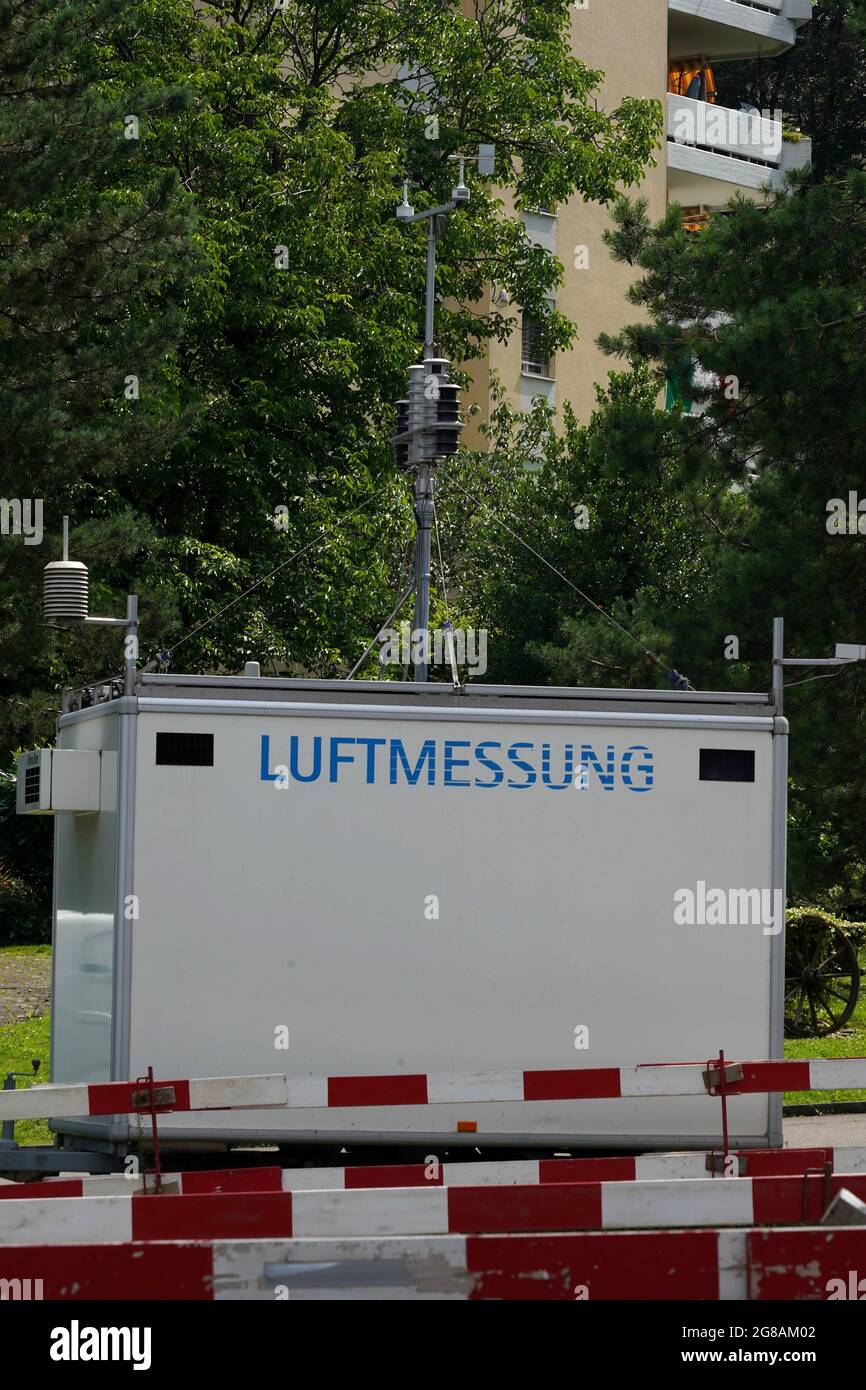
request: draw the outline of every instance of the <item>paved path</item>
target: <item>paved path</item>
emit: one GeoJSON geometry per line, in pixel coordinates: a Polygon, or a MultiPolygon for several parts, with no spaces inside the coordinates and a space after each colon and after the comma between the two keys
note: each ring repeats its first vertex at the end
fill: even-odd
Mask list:
{"type": "Polygon", "coordinates": [[[800,1117],[786,1117],[783,1122],[784,1143],[786,1147],[856,1146],[866,1147],[866,1114],[849,1114],[800,1117]]]}

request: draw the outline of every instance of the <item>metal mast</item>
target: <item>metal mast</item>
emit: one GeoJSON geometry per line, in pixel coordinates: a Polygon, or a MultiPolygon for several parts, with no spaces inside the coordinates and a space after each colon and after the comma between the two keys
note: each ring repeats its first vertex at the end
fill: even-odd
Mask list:
{"type": "Polygon", "coordinates": [[[414,631],[414,680],[424,683],[428,680],[430,645],[429,628],[431,561],[431,534],[434,518],[434,483],[436,462],[456,451],[461,426],[457,402],[457,387],[449,383],[449,361],[435,355],[436,248],[446,216],[470,200],[470,192],[464,181],[465,156],[455,156],[459,161],[459,177],[449,202],[416,214],[408,199],[408,180],[404,181],[402,203],[395,209],[397,218],[406,223],[427,222],[425,329],[423,361],[410,368],[408,398],[398,403],[398,432],[394,442],[399,467],[415,473],[414,506],[416,521],[414,631]]]}

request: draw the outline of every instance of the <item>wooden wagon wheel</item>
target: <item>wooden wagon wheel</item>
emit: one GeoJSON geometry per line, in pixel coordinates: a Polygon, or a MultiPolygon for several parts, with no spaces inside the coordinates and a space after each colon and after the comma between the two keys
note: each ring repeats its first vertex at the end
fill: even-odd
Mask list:
{"type": "Polygon", "coordinates": [[[860,969],[855,946],[846,934],[818,915],[809,915],[789,924],[786,951],[785,1008],[785,1035],[791,1038],[827,1036],[841,1028],[851,1016],[857,1004],[860,990],[860,969]]]}

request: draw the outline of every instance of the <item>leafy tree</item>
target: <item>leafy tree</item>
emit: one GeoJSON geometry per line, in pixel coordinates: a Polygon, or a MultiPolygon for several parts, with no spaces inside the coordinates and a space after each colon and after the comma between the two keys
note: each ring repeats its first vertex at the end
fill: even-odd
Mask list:
{"type": "Polygon", "coordinates": [[[797,46],[775,57],[720,64],[717,70],[718,98],[723,105],[737,106],[742,100],[770,112],[781,110],[792,125],[809,134],[813,142],[813,176],[818,179],[843,175],[850,166],[866,167],[866,24],[864,0],[815,0],[812,19],[799,33],[797,46]]]}
{"type": "Polygon", "coordinates": [[[447,580],[475,625],[488,629],[489,680],[586,685],[671,685],[678,655],[651,616],[655,610],[686,603],[706,590],[708,575],[703,557],[693,543],[699,494],[684,498],[671,484],[668,459],[659,454],[653,478],[622,475],[612,443],[619,419],[651,412],[657,389],[649,372],[613,374],[606,390],[598,389],[598,405],[588,425],[581,425],[566,405],[560,430],[541,404],[530,419],[520,417],[503,405],[494,422],[491,452],[451,462],[443,479],[439,506],[447,580]]]}
{"type": "Polygon", "coordinates": [[[0,242],[4,251],[0,281],[0,394],[5,426],[0,446],[4,479],[69,489],[87,472],[102,477],[173,441],[177,430],[174,385],[165,346],[176,341],[182,317],[180,298],[190,275],[192,211],[173,173],[153,171],[138,156],[137,122],[178,116],[189,94],[149,78],[110,94],[101,79],[106,32],[120,20],[136,22],[135,6],[111,0],[0,0],[0,242]],[[137,371],[140,407],[134,408],[126,376],[137,371]]]}
{"type": "MultiPolygon", "coordinates": [[[[63,669],[38,619],[39,578],[63,511],[99,510],[113,478],[165,450],[189,427],[176,391],[177,343],[183,319],[183,299],[200,259],[193,245],[193,211],[175,173],[146,167],[128,117],[174,119],[186,102],[184,91],[143,75],[124,89],[108,93],[102,78],[106,35],[113,25],[141,20],[139,7],[117,0],[0,0],[0,406],[4,426],[0,443],[0,493],[7,503],[34,502],[32,544],[20,533],[0,537],[0,742],[13,747],[47,724],[46,679],[63,669]]],[[[122,565],[139,549],[140,538],[114,559],[122,565]]],[[[4,514],[4,532],[11,532],[15,518],[4,514]]],[[[105,641],[89,648],[105,655],[105,641]]]]}
{"type": "Polygon", "coordinates": [[[16,780],[13,770],[0,769],[0,945],[50,941],[51,932],[52,826],[48,817],[21,817],[16,814],[16,780]]]}
{"type": "MultiPolygon", "coordinates": [[[[545,573],[537,592],[530,555],[488,519],[473,528],[472,569],[480,566],[484,537],[489,561],[474,600],[495,631],[490,640],[498,678],[631,686],[666,685],[665,666],[676,666],[700,689],[770,689],[772,619],[785,616],[787,653],[825,657],[837,641],[866,641],[866,410],[860,385],[866,335],[866,174],[854,170],[845,179],[797,186],[762,210],[747,202],[715,216],[700,237],[684,233],[677,210],[653,227],[641,203],[620,203],[609,244],[641,276],[631,294],[643,317],[603,343],[630,363],[630,372],[614,374],[589,426],[576,432],[568,455],[556,444],[544,446],[548,461],[537,479],[514,478],[513,490],[486,488],[481,464],[471,493],[495,499],[498,514],[662,660],[646,668],[634,641],[545,573]],[[658,409],[658,388],[685,363],[694,368],[690,401],[668,412],[658,409]],[[605,526],[566,538],[569,503],[592,497],[605,526]]],[[[792,726],[789,885],[794,901],[817,901],[857,921],[866,915],[866,723],[863,716],[866,677],[858,664],[830,677],[820,670],[787,673],[786,711],[792,726]]]]}
{"type": "MultiPolygon", "coordinates": [[[[527,241],[518,208],[574,194],[603,201],[640,176],[661,130],[656,103],[627,100],[608,114],[596,102],[602,76],[571,56],[566,0],[524,6],[504,0],[474,6],[419,0],[410,7],[374,0],[348,7],[340,0],[140,1],[129,7],[93,0],[78,8],[64,47],[49,24],[54,0],[30,0],[28,7],[7,5],[10,69],[33,45],[52,85],[85,106],[66,127],[53,115],[38,147],[56,173],[71,142],[84,185],[54,178],[42,216],[47,227],[63,197],[94,224],[92,178],[128,217],[150,189],[160,189],[176,240],[168,247],[154,222],[152,251],[126,260],[132,280],[123,292],[99,289],[111,272],[93,252],[73,274],[42,280],[45,319],[54,323],[68,283],[86,321],[70,321],[62,349],[88,361],[111,335],[102,306],[91,325],[86,305],[123,302],[124,332],[104,354],[110,388],[132,373],[147,387],[136,402],[95,388],[96,364],[58,418],[49,409],[40,426],[66,471],[51,496],[73,515],[75,554],[97,561],[104,605],[120,612],[127,588],[139,590],[146,655],[182,639],[186,667],[235,667],[250,655],[290,670],[333,674],[356,656],[361,634],[387,610],[398,553],[411,527],[411,508],[393,473],[388,437],[420,330],[424,233],[395,220],[396,182],[408,170],[419,208],[447,200],[458,168],[451,154],[493,142],[498,150],[495,181],[471,175],[473,202],[449,222],[440,246],[440,346],[456,358],[482,352],[487,337],[507,335],[514,324],[496,310],[479,314],[475,303],[491,279],[508,287],[513,300],[539,312],[562,272],[557,260],[527,241]],[[188,207],[195,216],[196,274],[166,273],[187,226],[188,207]],[[121,113],[139,115],[139,139],[124,140],[121,113]]],[[[47,662],[26,615],[44,553],[22,552],[20,570],[6,592],[15,613],[6,641],[16,697],[26,699],[47,662]]],[[[117,662],[112,635],[75,633],[54,645],[57,679],[95,677],[117,662]]],[[[573,326],[557,314],[547,324],[550,350],[569,343],[573,326]]],[[[28,218],[36,198],[24,185],[19,200],[28,218]]],[[[7,711],[8,737],[14,742],[22,730],[7,711]]]]}
{"type": "MultiPolygon", "coordinates": [[[[621,205],[611,243],[616,255],[644,272],[631,295],[647,317],[604,341],[609,350],[628,357],[641,380],[649,366],[659,382],[689,359],[706,385],[693,387],[691,408],[665,413],[637,397],[611,421],[618,468],[634,483],[655,478],[662,461],[685,496],[704,489],[694,544],[711,565],[712,579],[687,605],[655,614],[694,683],[710,688],[768,689],[771,622],[775,614],[786,616],[788,653],[824,656],[838,641],[862,641],[866,602],[866,506],[866,410],[860,385],[866,337],[866,174],[854,170],[845,179],[795,187],[762,210],[745,203],[714,217],[699,238],[683,233],[676,210],[654,228],[639,205],[621,205]],[[731,660],[730,637],[738,638],[738,660],[731,660]],[[842,530],[833,525],[837,510],[846,514],[842,530]]],[[[791,677],[786,711],[793,722],[791,884],[796,898],[823,896],[828,903],[860,917],[866,904],[863,767],[866,763],[866,725],[862,714],[866,681],[859,666],[825,681],[814,671],[791,677]]]]}
{"type": "MultiPolygon", "coordinates": [[[[197,621],[327,530],[329,546],[316,545],[183,648],[185,666],[233,665],[250,654],[278,667],[332,675],[362,651],[363,637],[390,607],[396,561],[412,525],[410,506],[392,468],[393,402],[404,393],[406,367],[417,353],[423,301],[424,229],[402,227],[394,215],[401,175],[411,175],[413,203],[420,208],[445,202],[458,175],[454,154],[493,142],[498,154],[494,181],[468,171],[472,203],[449,220],[439,247],[440,347],[455,360],[480,354],[488,338],[507,336],[514,321],[496,309],[480,313],[476,304],[492,279],[508,288],[513,300],[541,313],[562,269],[554,258],[527,240],[517,208],[580,194],[609,201],[619,183],[638,180],[661,128],[655,104],[628,100],[609,115],[596,105],[601,76],[570,56],[568,4],[555,0],[528,7],[502,0],[470,7],[430,0],[407,6],[376,0],[348,7],[340,0],[191,4],[189,0],[149,0],[149,24],[117,36],[121,81],[143,71],[195,87],[196,101],[180,118],[155,124],[147,152],[156,165],[175,169],[195,200],[201,234],[216,270],[197,287],[182,357],[183,390],[202,408],[202,424],[164,460],[157,458],[134,479],[135,496],[164,538],[161,549],[186,624],[197,621]],[[372,504],[339,533],[333,526],[368,497],[372,504]]],[[[547,320],[550,350],[571,342],[572,326],[559,314],[547,320]]]]}
{"type": "MultiPolygon", "coordinates": [[[[408,172],[419,209],[446,201],[457,176],[454,154],[496,144],[495,179],[468,172],[473,201],[449,221],[439,246],[440,348],[456,359],[481,354],[488,339],[512,332],[512,320],[476,304],[493,279],[529,310],[542,312],[563,268],[525,238],[520,209],[577,195],[604,202],[639,179],[662,130],[657,103],[626,100],[607,113],[597,99],[603,76],[571,56],[567,0],[490,0],[467,7],[457,0],[359,0],[6,0],[0,0],[0,235],[7,257],[0,275],[0,398],[10,423],[1,446],[3,495],[45,497],[46,541],[41,547],[4,537],[0,563],[1,746],[9,750],[51,738],[58,687],[99,678],[119,665],[117,633],[88,629],[47,635],[37,619],[39,571],[57,553],[61,515],[72,516],[72,552],[91,566],[91,610],[119,614],[127,590],[139,592],[144,657],[166,648],[188,669],[233,669],[252,656],[285,671],[331,674],[348,668],[389,606],[412,525],[411,506],[388,445],[394,410],[420,337],[424,268],[424,230],[400,226],[394,215],[401,177],[408,172]]],[[[574,327],[556,313],[545,324],[550,352],[570,343],[574,327]]]]}

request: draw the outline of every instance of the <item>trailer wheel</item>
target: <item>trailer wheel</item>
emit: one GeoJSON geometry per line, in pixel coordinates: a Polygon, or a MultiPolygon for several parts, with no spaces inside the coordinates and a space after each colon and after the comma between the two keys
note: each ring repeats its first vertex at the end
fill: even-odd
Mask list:
{"type": "Polygon", "coordinates": [[[829,1035],[843,1026],[851,1016],[858,1002],[861,976],[857,950],[850,937],[825,914],[818,912],[793,913],[789,916],[786,949],[785,1014],[785,1035],[790,1038],[818,1037],[829,1035]]]}

